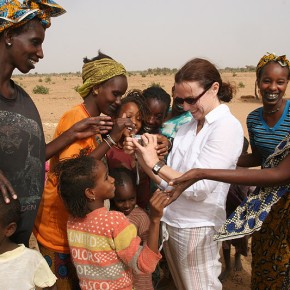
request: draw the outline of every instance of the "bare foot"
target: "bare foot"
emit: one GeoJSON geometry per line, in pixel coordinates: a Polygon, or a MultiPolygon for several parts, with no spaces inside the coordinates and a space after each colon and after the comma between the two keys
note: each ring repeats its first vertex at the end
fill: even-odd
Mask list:
{"type": "Polygon", "coordinates": [[[235,254],[235,259],[234,270],[237,271],[241,271],[243,269],[241,259],[241,255],[239,254],[235,254]]]}
{"type": "Polygon", "coordinates": [[[221,282],[224,282],[229,276],[231,272],[231,268],[227,268],[218,276],[220,277],[218,277],[221,282]]]}

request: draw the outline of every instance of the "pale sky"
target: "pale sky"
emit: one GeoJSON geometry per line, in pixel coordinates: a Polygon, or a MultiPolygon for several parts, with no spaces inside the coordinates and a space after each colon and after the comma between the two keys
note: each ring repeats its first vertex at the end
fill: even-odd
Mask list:
{"type": "Polygon", "coordinates": [[[56,18],[52,18],[52,26],[46,31],[46,38],[43,46],[45,58],[36,65],[36,69],[30,72],[47,73],[75,72],[81,71],[83,56],[91,58],[97,55],[99,49],[124,65],[128,71],[142,70],[159,67],[179,68],[190,59],[197,57],[205,58],[216,64],[218,68],[231,67],[242,67],[246,65],[256,65],[261,56],[268,52],[274,52],[278,54],[286,54],[290,59],[290,0],[148,0],[55,0],[67,10],[66,14],[56,18]]]}

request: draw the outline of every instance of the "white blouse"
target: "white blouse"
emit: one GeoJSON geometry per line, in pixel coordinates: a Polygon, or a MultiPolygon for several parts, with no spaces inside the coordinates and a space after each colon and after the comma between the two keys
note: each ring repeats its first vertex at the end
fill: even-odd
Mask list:
{"type": "MultiPolygon", "coordinates": [[[[173,169],[179,172],[184,173],[193,168],[233,169],[235,169],[237,161],[240,155],[242,150],[244,134],[241,124],[231,113],[229,109],[226,105],[222,104],[206,115],[204,126],[196,136],[197,121],[193,119],[192,121],[182,126],[178,131],[174,140],[173,147],[168,157],[167,164],[173,169]]],[[[215,181],[205,180],[200,180],[191,186],[182,193],[178,199],[171,204],[165,209],[162,221],[172,226],[180,228],[189,228],[211,226],[218,228],[223,224],[226,218],[225,207],[226,199],[228,192],[229,184],[215,181]]],[[[165,186],[167,182],[163,181],[159,184],[165,186]]]]}

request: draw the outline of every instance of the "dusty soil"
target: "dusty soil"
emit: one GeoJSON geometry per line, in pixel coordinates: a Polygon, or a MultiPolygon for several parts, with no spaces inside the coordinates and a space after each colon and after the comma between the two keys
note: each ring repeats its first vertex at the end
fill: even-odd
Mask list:
{"type": "MultiPolygon", "coordinates": [[[[82,98],[78,94],[75,89],[82,81],[80,76],[67,74],[61,75],[38,75],[14,76],[14,80],[26,90],[32,97],[40,113],[44,128],[47,143],[52,139],[55,127],[62,114],[76,104],[82,102],[82,98]],[[44,95],[34,94],[32,89],[41,85],[49,89],[49,93],[44,95]]],[[[222,73],[223,80],[231,82],[235,84],[237,88],[237,93],[229,106],[234,115],[239,119],[244,128],[245,136],[248,136],[246,125],[246,118],[249,112],[260,106],[261,102],[255,99],[254,95],[255,73],[239,73],[235,76],[231,73],[222,73]]],[[[239,272],[232,272],[231,276],[224,282],[223,289],[228,290],[236,289],[243,290],[250,289],[251,255],[249,250],[249,257],[242,257],[243,270],[239,272]]],[[[158,84],[170,93],[174,80],[174,75],[150,76],[143,77],[139,75],[128,76],[129,88],[144,89],[153,84],[158,84]]],[[[290,89],[285,93],[290,95],[290,89]]]]}

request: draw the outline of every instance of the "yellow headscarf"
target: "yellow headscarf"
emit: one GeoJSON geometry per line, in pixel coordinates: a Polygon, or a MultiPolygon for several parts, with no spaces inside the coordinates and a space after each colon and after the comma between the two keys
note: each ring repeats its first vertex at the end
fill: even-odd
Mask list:
{"type": "Polygon", "coordinates": [[[277,56],[273,53],[268,53],[262,57],[257,65],[256,70],[256,75],[258,79],[259,75],[259,74],[262,68],[267,64],[272,61],[279,63],[282,67],[284,67],[288,66],[289,69],[290,67],[290,63],[288,59],[287,60],[286,55],[277,56]]]}
{"type": "Polygon", "coordinates": [[[78,91],[82,98],[87,96],[92,88],[94,86],[112,78],[116,76],[122,75],[126,75],[127,72],[122,64],[115,61],[115,60],[107,58],[103,58],[103,59],[92,61],[84,64],[82,69],[82,73],[83,85],[79,87],[78,91]]]}

